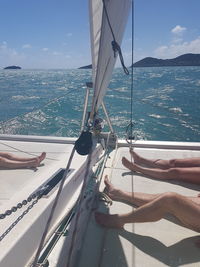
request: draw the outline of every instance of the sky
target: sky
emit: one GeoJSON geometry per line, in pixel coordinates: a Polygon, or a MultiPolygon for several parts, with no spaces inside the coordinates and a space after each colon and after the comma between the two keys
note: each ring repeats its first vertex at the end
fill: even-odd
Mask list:
{"type": "MultiPolygon", "coordinates": [[[[16,65],[20,66],[24,69],[62,69],[77,68],[91,63],[88,8],[88,0],[0,0],[0,69],[10,65],[16,65]]],[[[200,7],[200,0],[134,0],[134,60],[135,62],[145,57],[153,57],[165,59],[175,57],[187,53],[200,53],[200,21],[199,17],[200,7]]],[[[130,67],[131,61],[131,16],[130,14],[121,47],[124,58],[125,64],[130,67]]]]}

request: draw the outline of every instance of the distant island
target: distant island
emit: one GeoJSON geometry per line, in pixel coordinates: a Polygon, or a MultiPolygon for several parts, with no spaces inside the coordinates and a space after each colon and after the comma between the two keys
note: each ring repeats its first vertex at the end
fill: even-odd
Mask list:
{"type": "Polygon", "coordinates": [[[92,69],[92,64],[89,65],[80,67],[77,69],[92,69]]]}
{"type": "Polygon", "coordinates": [[[21,69],[21,67],[17,66],[13,66],[15,65],[11,66],[8,66],[3,69],[13,69],[11,70],[16,69],[21,69]]]}
{"type": "Polygon", "coordinates": [[[196,54],[188,53],[189,54],[185,54],[172,59],[159,59],[151,57],[147,57],[133,64],[134,67],[154,67],[173,66],[200,66],[200,54],[196,54]]]}
{"type": "MultiPolygon", "coordinates": [[[[175,66],[200,66],[200,54],[196,54],[188,53],[189,54],[184,54],[175,58],[169,59],[160,59],[151,57],[147,57],[134,63],[133,66],[136,67],[156,67],[175,66]]],[[[83,66],[78,69],[92,69],[92,64],[84,66],[83,66]]]]}

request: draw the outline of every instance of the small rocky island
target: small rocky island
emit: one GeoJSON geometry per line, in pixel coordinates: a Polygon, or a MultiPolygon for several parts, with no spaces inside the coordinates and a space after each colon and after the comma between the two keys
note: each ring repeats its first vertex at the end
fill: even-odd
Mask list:
{"type": "Polygon", "coordinates": [[[189,53],[170,59],[159,59],[151,57],[147,57],[133,64],[134,67],[155,67],[174,66],[200,66],[200,54],[195,54],[189,53]]]}
{"type": "Polygon", "coordinates": [[[17,69],[21,69],[21,67],[20,66],[16,66],[12,65],[14,66],[8,66],[3,69],[9,69],[13,70],[17,69]]]}

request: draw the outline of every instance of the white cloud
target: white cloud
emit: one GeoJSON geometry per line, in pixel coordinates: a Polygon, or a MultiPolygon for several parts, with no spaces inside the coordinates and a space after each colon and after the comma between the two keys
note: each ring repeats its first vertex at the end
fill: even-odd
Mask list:
{"type": "Polygon", "coordinates": [[[7,43],[7,42],[3,41],[1,45],[0,43],[0,61],[3,68],[3,66],[12,65],[20,65],[21,62],[25,59],[25,55],[22,53],[18,53],[15,48],[10,48],[7,43]]]}
{"type": "Polygon", "coordinates": [[[0,46],[0,50],[8,48],[7,47],[7,42],[5,41],[4,40],[0,46]]]}
{"type": "Polygon", "coordinates": [[[178,56],[182,54],[191,53],[200,53],[200,35],[198,38],[189,42],[184,42],[184,41],[177,43],[175,43],[168,45],[161,46],[156,49],[155,48],[154,55],[155,57],[160,58],[172,58],[178,56]]]}
{"type": "Polygon", "coordinates": [[[24,49],[28,49],[32,47],[30,44],[25,44],[21,47],[24,49]]]}
{"type": "Polygon", "coordinates": [[[72,35],[72,33],[67,33],[67,37],[71,37],[72,35]]]}
{"type": "Polygon", "coordinates": [[[60,52],[54,51],[53,54],[55,56],[59,56],[63,54],[60,52]]]}
{"type": "Polygon", "coordinates": [[[179,35],[186,31],[186,28],[184,27],[179,26],[181,25],[177,25],[170,31],[174,34],[178,34],[179,35]]]}
{"type": "Polygon", "coordinates": [[[42,49],[42,51],[47,52],[49,49],[45,47],[45,48],[42,49]]]}

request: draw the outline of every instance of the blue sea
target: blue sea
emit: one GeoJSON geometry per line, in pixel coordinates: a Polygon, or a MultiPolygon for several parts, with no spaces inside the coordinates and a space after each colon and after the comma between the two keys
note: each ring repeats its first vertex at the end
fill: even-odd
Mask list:
{"type": "MultiPolygon", "coordinates": [[[[85,83],[91,80],[91,70],[80,70],[0,70],[0,133],[51,136],[68,136],[75,137],[79,135],[86,87],[85,83]]],[[[156,68],[138,68],[134,70],[133,97],[133,115],[135,136],[139,139],[149,140],[200,141],[200,67],[160,67],[156,68]]],[[[130,121],[131,111],[131,77],[125,75],[121,69],[115,69],[109,87],[107,94],[104,101],[111,119],[114,130],[120,138],[126,137],[126,128],[130,121]]]]}

